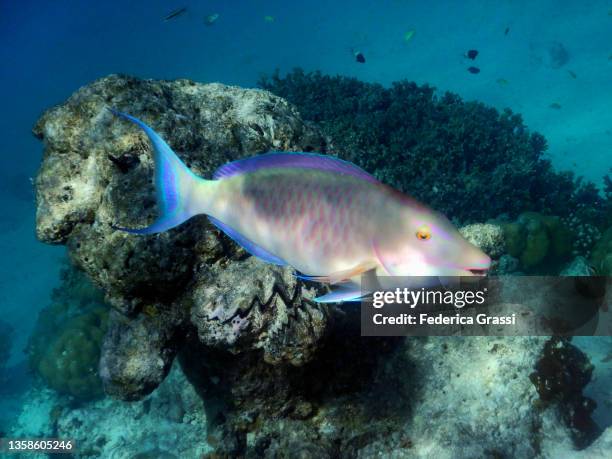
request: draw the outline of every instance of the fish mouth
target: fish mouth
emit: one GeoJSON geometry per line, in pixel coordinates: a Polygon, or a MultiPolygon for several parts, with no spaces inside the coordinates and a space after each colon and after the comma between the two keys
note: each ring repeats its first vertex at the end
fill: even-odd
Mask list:
{"type": "Polygon", "coordinates": [[[465,271],[469,272],[471,275],[478,276],[486,276],[487,272],[488,272],[488,268],[465,268],[465,271]]]}

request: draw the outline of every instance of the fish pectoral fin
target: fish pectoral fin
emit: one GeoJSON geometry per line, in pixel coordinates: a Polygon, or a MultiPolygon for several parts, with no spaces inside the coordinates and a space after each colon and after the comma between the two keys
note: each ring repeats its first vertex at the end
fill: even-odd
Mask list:
{"type": "Polygon", "coordinates": [[[333,285],[349,280],[377,267],[377,263],[371,261],[367,261],[359,264],[352,268],[332,273],[325,276],[319,276],[297,275],[298,278],[305,280],[326,283],[333,285]]]}

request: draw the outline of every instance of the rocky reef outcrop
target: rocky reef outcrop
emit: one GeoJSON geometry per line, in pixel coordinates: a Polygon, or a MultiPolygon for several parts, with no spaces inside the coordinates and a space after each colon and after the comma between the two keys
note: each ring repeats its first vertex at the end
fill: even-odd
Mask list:
{"type": "MultiPolygon", "coordinates": [[[[166,377],[175,361],[204,403],[209,443],[218,445],[216,457],[281,457],[283,451],[295,451],[295,457],[374,457],[382,451],[402,457],[500,457],[517,447],[515,457],[532,457],[540,453],[545,424],[564,438],[571,437],[556,409],[537,408],[538,392],[529,378],[544,347],[546,338],[484,339],[451,338],[409,339],[359,338],[359,310],[313,303],[316,288],[295,278],[289,269],[266,264],[248,255],[201,216],[162,234],[138,237],[116,230],[115,226],[143,227],[156,217],[150,144],[142,132],[111,114],[110,107],[138,116],[158,132],[195,173],[209,178],[215,168],[231,160],[274,149],[324,152],[330,140],[315,126],[303,121],[293,106],[270,92],[186,81],[156,81],[113,75],[79,89],[64,103],[44,113],[33,130],[46,146],[37,182],[37,236],[46,243],[66,244],[72,263],[104,291],[109,311],[98,371],[105,391],[117,399],[144,402],[166,377]]],[[[497,258],[505,252],[503,233],[497,225],[476,225],[463,231],[497,258]]],[[[56,422],[67,435],[78,415],[67,414],[56,422]]],[[[156,451],[164,445],[150,445],[156,451]]]]}
{"type": "Polygon", "coordinates": [[[123,110],[150,123],[169,143],[196,173],[208,177],[217,166],[243,156],[272,149],[295,150],[318,150],[323,140],[314,129],[304,124],[289,103],[266,92],[229,87],[217,84],[200,85],[187,81],[161,82],[111,76],[77,91],[66,103],[44,113],[33,132],[45,142],[45,153],[37,181],[37,236],[44,242],[67,245],[72,261],[103,289],[114,308],[102,352],[101,373],[107,392],[125,399],[138,399],[157,387],[167,373],[184,337],[195,332],[209,345],[239,351],[263,349],[270,360],[299,360],[316,342],[312,335],[324,334],[329,322],[327,312],[302,300],[302,288],[287,270],[271,267],[248,257],[211,226],[203,217],[164,234],[138,238],[113,229],[116,224],[135,227],[145,225],[155,216],[150,148],[142,132],[114,117],[108,108],[123,110]],[[282,353],[287,347],[273,344],[284,324],[277,304],[283,302],[293,315],[308,321],[309,326],[295,329],[291,356],[282,353]]]}

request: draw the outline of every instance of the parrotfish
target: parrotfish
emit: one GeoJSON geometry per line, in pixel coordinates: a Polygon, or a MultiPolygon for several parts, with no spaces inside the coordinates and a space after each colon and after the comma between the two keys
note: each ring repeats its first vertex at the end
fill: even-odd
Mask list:
{"type": "Polygon", "coordinates": [[[362,297],[360,285],[361,275],[373,273],[378,276],[461,276],[484,275],[490,266],[490,258],[461,235],[446,217],[381,182],[358,166],[334,157],[314,153],[272,152],[228,163],[220,167],[210,180],[199,177],[190,170],[155,131],[137,118],[112,110],[115,114],[133,122],[145,132],[152,144],[155,167],[155,179],[159,216],[150,226],[141,229],[117,228],[134,234],[145,235],[166,231],[199,214],[206,214],[213,224],[253,255],[267,262],[292,267],[301,278],[334,285],[335,289],[315,300],[321,302],[353,301],[362,297]]]}

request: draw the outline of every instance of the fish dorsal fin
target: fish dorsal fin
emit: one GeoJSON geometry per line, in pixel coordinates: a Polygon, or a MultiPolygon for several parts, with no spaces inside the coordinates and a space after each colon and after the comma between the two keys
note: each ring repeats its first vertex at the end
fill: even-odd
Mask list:
{"type": "Polygon", "coordinates": [[[322,170],[343,174],[355,176],[373,183],[380,183],[377,179],[359,167],[349,162],[330,156],[312,153],[298,152],[271,152],[268,153],[231,162],[222,166],[214,173],[213,178],[218,179],[225,178],[261,169],[272,168],[298,168],[322,170]]]}

